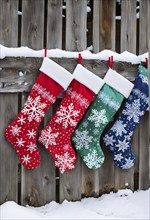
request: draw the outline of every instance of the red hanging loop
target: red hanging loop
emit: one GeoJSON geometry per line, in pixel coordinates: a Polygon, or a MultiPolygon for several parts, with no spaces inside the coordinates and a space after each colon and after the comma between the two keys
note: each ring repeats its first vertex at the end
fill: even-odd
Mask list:
{"type": "Polygon", "coordinates": [[[81,64],[82,62],[82,57],[81,53],[78,53],[78,64],[81,64]]]}
{"type": "Polygon", "coordinates": [[[47,48],[44,48],[44,57],[47,57],[47,48]]]}
{"type": "Polygon", "coordinates": [[[113,56],[110,56],[108,60],[108,64],[109,68],[111,68],[112,70],[113,62],[113,56]]]}
{"type": "Polygon", "coordinates": [[[148,68],[148,58],[145,58],[146,65],[148,68]]]}

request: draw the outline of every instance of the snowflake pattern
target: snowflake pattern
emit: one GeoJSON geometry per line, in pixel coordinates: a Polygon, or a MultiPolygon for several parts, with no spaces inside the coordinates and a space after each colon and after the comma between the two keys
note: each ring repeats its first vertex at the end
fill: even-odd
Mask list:
{"type": "Polygon", "coordinates": [[[114,148],[113,146],[116,141],[113,139],[113,136],[109,136],[108,134],[106,135],[105,135],[103,139],[106,146],[110,146],[109,147],[112,152],[114,148]]]}
{"type": "Polygon", "coordinates": [[[95,109],[92,109],[92,112],[89,117],[88,120],[94,122],[95,126],[96,127],[100,127],[101,123],[104,124],[108,122],[106,115],[106,111],[107,110],[103,109],[99,112],[95,109]]]}
{"type": "Polygon", "coordinates": [[[123,157],[121,153],[114,155],[114,160],[121,161],[122,158],[123,160],[123,157]]]}
{"type": "Polygon", "coordinates": [[[41,135],[39,139],[40,142],[44,145],[46,149],[50,146],[48,145],[56,145],[56,138],[58,137],[59,133],[59,132],[54,133],[52,132],[52,128],[50,127],[49,126],[47,130],[43,130],[41,133],[41,135]]]}
{"type": "Polygon", "coordinates": [[[51,94],[50,93],[50,92],[45,89],[47,88],[42,87],[40,84],[36,83],[35,83],[33,87],[33,90],[37,91],[42,97],[52,103],[54,103],[56,99],[56,97],[51,94]]]}
{"type": "Polygon", "coordinates": [[[26,124],[25,119],[21,114],[20,118],[19,116],[17,122],[18,120],[18,124],[19,122],[22,126],[25,122],[26,124]]]}
{"type": "Polygon", "coordinates": [[[114,100],[113,97],[110,96],[103,91],[100,91],[98,95],[98,97],[101,101],[102,99],[102,102],[106,104],[107,105],[108,105],[113,108],[113,109],[118,110],[120,106],[120,103],[114,100]]]}
{"type": "Polygon", "coordinates": [[[64,150],[67,151],[69,150],[70,146],[69,144],[65,144],[63,147],[64,150]]]}
{"type": "Polygon", "coordinates": [[[117,120],[114,125],[112,129],[113,133],[114,131],[116,136],[120,136],[124,133],[125,134],[128,132],[125,130],[126,124],[122,124],[124,123],[120,120],[117,120]]]}
{"type": "Polygon", "coordinates": [[[87,154],[87,156],[85,156],[84,155],[83,160],[90,169],[94,169],[99,168],[102,163],[103,165],[104,159],[104,157],[102,157],[98,156],[97,151],[94,149],[92,152],[87,154]]]}
{"type": "Polygon", "coordinates": [[[139,121],[139,117],[143,115],[144,113],[144,111],[141,111],[140,108],[140,99],[138,99],[134,100],[131,104],[127,103],[126,105],[126,109],[124,109],[122,113],[125,115],[127,115],[127,119],[130,121],[132,118],[133,120],[133,122],[138,123],[139,121]]]}
{"type": "Polygon", "coordinates": [[[75,157],[70,157],[69,153],[67,152],[63,155],[61,155],[55,154],[55,156],[57,160],[55,162],[56,167],[58,167],[61,173],[64,173],[64,171],[73,169],[74,168],[74,164],[73,164],[75,160],[75,157]]]}
{"type": "Polygon", "coordinates": [[[31,151],[29,152],[32,153],[35,151],[36,151],[37,146],[35,146],[37,145],[31,142],[27,147],[27,151],[31,151]]]}
{"type": "Polygon", "coordinates": [[[127,169],[131,168],[134,164],[134,160],[130,158],[125,158],[126,163],[120,167],[123,169],[127,169]]]}
{"type": "Polygon", "coordinates": [[[19,139],[18,137],[16,143],[18,147],[23,147],[25,142],[25,140],[24,142],[22,138],[19,139]]]}
{"type": "Polygon", "coordinates": [[[116,144],[116,146],[118,149],[118,151],[122,151],[123,152],[128,149],[128,141],[127,143],[126,139],[122,140],[124,141],[118,140],[118,144],[116,144]]]}
{"type": "MultiPolygon", "coordinates": [[[[133,90],[133,94],[143,101],[144,102],[148,104],[149,98],[148,96],[147,98],[147,95],[138,89],[137,88],[133,90]]],[[[129,98],[130,98],[132,101],[133,97],[131,94],[129,98]]]]}
{"type": "Polygon", "coordinates": [[[33,128],[32,130],[28,130],[27,133],[28,138],[29,136],[29,139],[34,138],[35,138],[36,132],[33,128]]]}
{"type": "Polygon", "coordinates": [[[98,136],[100,132],[99,129],[95,128],[94,130],[93,128],[93,135],[97,136],[97,134],[98,136]]]}
{"type": "Polygon", "coordinates": [[[83,107],[87,108],[88,107],[90,103],[89,103],[88,99],[85,98],[80,94],[73,90],[73,88],[68,88],[66,92],[67,94],[71,96],[72,99],[76,99],[78,103],[79,103],[81,107],[83,107]]]}
{"type": "Polygon", "coordinates": [[[19,134],[21,131],[21,127],[18,127],[18,125],[14,125],[16,126],[12,126],[11,130],[9,131],[11,131],[13,136],[19,136],[19,134]]]}
{"type": "Polygon", "coordinates": [[[71,139],[75,142],[76,145],[75,146],[77,150],[81,150],[83,148],[87,149],[89,148],[89,144],[91,143],[93,138],[92,136],[90,137],[88,132],[87,130],[81,131],[76,130],[75,132],[75,136],[71,139]]]}
{"type": "Polygon", "coordinates": [[[148,84],[148,77],[142,74],[139,74],[140,79],[141,77],[142,82],[148,84]]]}
{"type": "Polygon", "coordinates": [[[26,166],[29,162],[30,163],[31,156],[30,158],[29,155],[25,156],[24,154],[22,158],[21,158],[24,164],[25,162],[26,166]]]}
{"type": "Polygon", "coordinates": [[[41,103],[41,99],[40,96],[38,96],[34,99],[31,99],[33,98],[29,96],[27,101],[26,102],[24,107],[22,111],[23,113],[24,114],[28,116],[28,121],[31,122],[33,120],[37,121],[35,122],[40,122],[42,117],[44,117],[44,113],[43,109],[48,105],[45,103],[41,103]]]}
{"type": "Polygon", "coordinates": [[[88,121],[84,121],[82,124],[83,127],[86,128],[87,128],[88,124],[89,124],[88,121]]]}
{"type": "Polygon", "coordinates": [[[75,127],[77,125],[76,116],[77,118],[79,116],[79,112],[81,111],[75,110],[74,111],[74,107],[72,102],[70,105],[66,107],[64,106],[60,106],[60,110],[56,112],[57,116],[58,116],[56,120],[54,121],[59,124],[63,123],[62,124],[65,129],[66,128],[70,125],[71,126],[75,127]]]}

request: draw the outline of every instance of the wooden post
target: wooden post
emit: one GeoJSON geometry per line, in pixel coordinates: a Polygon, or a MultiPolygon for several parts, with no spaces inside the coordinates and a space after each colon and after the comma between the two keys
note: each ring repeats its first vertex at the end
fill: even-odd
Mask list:
{"type": "MultiPolygon", "coordinates": [[[[18,94],[16,93],[11,94],[5,93],[7,94],[0,94],[0,139],[1,137],[0,146],[0,204],[1,204],[8,200],[12,200],[18,203],[18,163],[17,154],[12,145],[6,140],[5,135],[5,130],[7,127],[14,119],[17,115],[18,111],[18,94]]],[[[17,46],[18,34],[18,1],[12,0],[4,1],[6,0],[0,0],[0,43],[4,45],[9,47],[13,46],[13,47],[17,46]]],[[[0,80],[2,76],[2,69],[0,72],[0,80]]]]}
{"type": "Polygon", "coordinates": [[[49,49],[62,48],[62,0],[48,0],[48,5],[47,22],[47,48],[49,49]]]}
{"type": "Polygon", "coordinates": [[[126,51],[128,51],[136,54],[136,34],[137,36],[136,29],[136,22],[137,24],[136,17],[136,0],[130,0],[132,1],[127,0],[123,0],[121,3],[122,7],[121,5],[121,52],[126,51]]]}
{"type": "Polygon", "coordinates": [[[116,5],[116,0],[100,0],[100,17],[99,30],[100,28],[99,37],[99,49],[100,51],[106,49],[110,49],[115,51],[115,34],[116,30],[115,27],[115,23],[116,5]]]}
{"type": "MultiPolygon", "coordinates": [[[[139,127],[139,172],[139,189],[145,189],[149,188],[150,184],[149,179],[149,134],[150,133],[148,127],[149,129],[149,115],[147,111],[146,113],[142,119],[138,127],[139,127]]],[[[148,26],[149,21],[148,19],[150,7],[149,9],[149,1],[140,0],[140,6],[139,21],[140,19],[139,26],[140,33],[139,42],[139,54],[141,54],[147,51],[148,51],[148,32],[149,24],[148,26]]]]}
{"type": "Polygon", "coordinates": [[[81,51],[85,49],[86,49],[87,40],[86,39],[86,21],[87,11],[86,13],[87,1],[85,0],[67,0],[66,3],[66,50],[77,51],[81,51]]]}

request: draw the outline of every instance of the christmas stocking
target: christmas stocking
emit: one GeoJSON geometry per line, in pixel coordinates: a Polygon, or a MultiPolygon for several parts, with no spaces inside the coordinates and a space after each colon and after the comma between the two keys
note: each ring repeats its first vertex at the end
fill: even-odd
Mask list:
{"type": "Polygon", "coordinates": [[[58,109],[52,118],[52,119],[48,125],[41,133],[39,140],[46,148],[51,154],[55,162],[56,167],[60,170],[61,174],[62,173],[67,170],[71,170],[74,166],[76,160],[76,156],[74,151],[71,145],[70,138],[77,124],[81,119],[86,110],[93,99],[95,94],[100,90],[104,83],[104,81],[97,76],[93,74],[82,66],[83,65],[78,64],[73,74],[74,80],[72,81],[64,95],[64,96],[58,109]]]}
{"type": "Polygon", "coordinates": [[[135,157],[132,152],[131,149],[131,138],[134,131],[140,121],[148,108],[148,79],[147,75],[148,73],[147,69],[140,65],[138,71],[139,73],[136,78],[134,87],[130,95],[127,100],[123,109],[117,120],[110,130],[108,131],[104,137],[104,141],[105,145],[109,147],[109,148],[112,152],[114,161],[117,166],[123,169],[128,169],[133,166],[135,157]]]}
{"type": "Polygon", "coordinates": [[[119,108],[125,96],[127,99],[133,87],[133,84],[123,77],[116,72],[111,69],[110,68],[104,78],[105,83],[106,82],[95,98],[84,118],[75,131],[72,137],[73,144],[78,151],[86,165],[91,169],[95,169],[100,167],[103,163],[104,159],[104,155],[100,145],[100,139],[104,129],[119,108]]]}
{"type": "Polygon", "coordinates": [[[38,127],[44,116],[49,107],[55,102],[56,98],[62,90],[67,88],[70,83],[72,79],[72,75],[67,71],[57,64],[48,58],[44,58],[43,64],[40,69],[41,72],[38,77],[33,87],[32,88],[28,98],[23,108],[16,119],[9,125],[5,132],[6,137],[16,150],[18,154],[21,163],[28,169],[32,169],[38,166],[40,162],[40,155],[36,143],[36,135],[38,127]]]}

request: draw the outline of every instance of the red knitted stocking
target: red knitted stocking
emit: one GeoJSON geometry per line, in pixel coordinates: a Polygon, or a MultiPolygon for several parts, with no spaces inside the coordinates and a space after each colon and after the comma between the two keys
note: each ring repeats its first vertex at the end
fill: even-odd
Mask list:
{"type": "Polygon", "coordinates": [[[55,162],[56,167],[58,167],[61,173],[67,170],[71,170],[74,166],[76,160],[76,156],[74,151],[71,145],[70,139],[73,132],[78,122],[80,121],[92,100],[93,100],[95,93],[98,93],[103,84],[103,80],[98,77],[90,72],[79,64],[78,64],[73,74],[74,79],[69,86],[64,96],[58,109],[52,118],[50,122],[46,127],[41,133],[39,140],[46,148],[51,154],[55,162]]]}
{"type": "Polygon", "coordinates": [[[19,157],[20,161],[26,168],[31,169],[37,167],[40,163],[40,156],[38,148],[36,144],[36,135],[38,127],[44,116],[49,107],[55,102],[56,98],[65,87],[65,90],[72,79],[72,75],[64,69],[48,58],[44,58],[43,64],[40,69],[41,71],[34,85],[31,90],[27,100],[23,108],[17,117],[8,127],[5,132],[6,137],[16,150],[19,157]],[[65,85],[64,83],[65,80],[65,85]]]}

